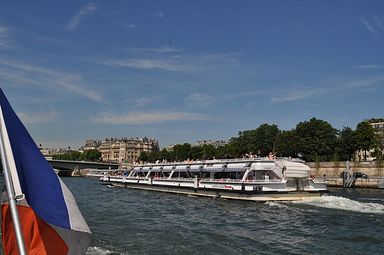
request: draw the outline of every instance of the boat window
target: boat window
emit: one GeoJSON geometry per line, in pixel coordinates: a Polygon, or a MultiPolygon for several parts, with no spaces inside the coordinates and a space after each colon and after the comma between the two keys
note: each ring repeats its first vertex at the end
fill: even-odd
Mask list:
{"type": "Polygon", "coordinates": [[[192,175],[188,172],[184,172],[185,171],[181,172],[175,172],[172,177],[177,178],[192,178],[192,175]]]}
{"type": "Polygon", "coordinates": [[[242,178],[244,174],[244,172],[229,172],[225,171],[227,172],[219,172],[215,173],[215,179],[231,179],[235,180],[238,179],[242,179],[242,178]]]}
{"type": "Polygon", "coordinates": [[[198,174],[198,178],[203,179],[209,179],[210,177],[210,173],[208,172],[199,172],[198,174]]]}
{"type": "Polygon", "coordinates": [[[161,176],[164,177],[169,177],[170,173],[171,172],[161,172],[161,176]]]}
{"type": "Polygon", "coordinates": [[[149,177],[152,178],[158,178],[162,177],[160,172],[151,172],[149,177]]]}
{"type": "Polygon", "coordinates": [[[265,171],[253,170],[248,173],[247,180],[267,180],[276,179],[280,179],[279,176],[277,176],[275,172],[269,170],[265,171]],[[267,179],[266,177],[267,175],[267,179]]]}
{"type": "Polygon", "coordinates": [[[146,175],[147,174],[141,171],[137,171],[134,175],[136,177],[145,177],[146,175]]]}

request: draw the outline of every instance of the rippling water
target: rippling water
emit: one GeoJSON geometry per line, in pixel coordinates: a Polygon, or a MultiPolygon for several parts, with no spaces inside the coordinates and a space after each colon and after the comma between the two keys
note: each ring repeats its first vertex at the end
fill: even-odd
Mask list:
{"type": "Polygon", "coordinates": [[[155,192],[116,188],[100,184],[96,178],[63,178],[65,182],[76,198],[79,206],[93,233],[93,240],[87,254],[193,254],[365,254],[384,254],[384,190],[365,189],[353,190],[334,189],[329,196],[298,202],[272,202],[262,203],[205,198],[155,192]]]}

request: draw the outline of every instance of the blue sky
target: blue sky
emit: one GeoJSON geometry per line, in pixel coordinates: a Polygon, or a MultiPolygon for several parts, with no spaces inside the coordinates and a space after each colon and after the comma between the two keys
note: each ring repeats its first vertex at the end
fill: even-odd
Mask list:
{"type": "Polygon", "coordinates": [[[347,126],[354,129],[360,121],[373,117],[383,117],[384,75],[384,1],[363,0],[295,1],[282,0],[202,1],[98,1],[4,1],[0,3],[0,86],[38,144],[48,147],[80,147],[87,138],[123,137],[152,137],[158,139],[161,147],[176,143],[195,142],[201,139],[227,140],[242,131],[256,128],[262,123],[277,124],[282,131],[294,128],[297,123],[314,117],[326,120],[338,129],[347,126]]]}

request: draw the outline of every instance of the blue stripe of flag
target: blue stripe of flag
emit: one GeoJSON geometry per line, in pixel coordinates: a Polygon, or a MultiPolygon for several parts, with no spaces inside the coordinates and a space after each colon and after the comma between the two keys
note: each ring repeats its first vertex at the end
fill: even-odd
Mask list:
{"type": "Polygon", "coordinates": [[[2,90],[0,88],[0,103],[12,150],[22,191],[24,194],[28,203],[40,218],[49,223],[68,229],[70,229],[70,225],[68,212],[58,177],[50,165],[43,156],[30,135],[10,105],[2,90]]]}

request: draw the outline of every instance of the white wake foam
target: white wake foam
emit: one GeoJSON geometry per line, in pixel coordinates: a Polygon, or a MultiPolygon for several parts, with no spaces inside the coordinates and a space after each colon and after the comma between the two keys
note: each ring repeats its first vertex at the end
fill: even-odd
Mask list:
{"type": "Polygon", "coordinates": [[[89,247],[87,250],[86,255],[104,255],[111,254],[112,252],[108,250],[98,247],[89,247]]]}
{"type": "Polygon", "coordinates": [[[288,208],[288,207],[287,205],[276,202],[269,201],[264,204],[266,204],[270,206],[271,207],[284,208],[288,208]]]}
{"type": "Polygon", "coordinates": [[[301,204],[305,204],[319,207],[335,209],[344,210],[363,213],[384,214],[384,206],[383,204],[368,202],[370,203],[365,203],[349,199],[344,197],[332,196],[320,196],[322,197],[308,199],[301,201],[294,201],[293,203],[301,204]]]}

